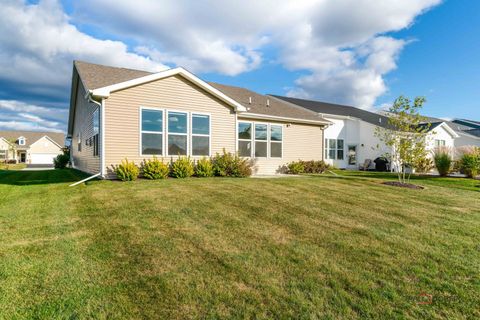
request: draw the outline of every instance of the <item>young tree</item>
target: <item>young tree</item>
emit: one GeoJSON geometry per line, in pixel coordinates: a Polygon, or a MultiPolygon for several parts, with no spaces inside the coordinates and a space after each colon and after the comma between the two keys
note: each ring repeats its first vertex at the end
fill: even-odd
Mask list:
{"type": "Polygon", "coordinates": [[[421,97],[416,97],[412,105],[412,101],[406,97],[400,96],[388,110],[390,114],[387,128],[377,127],[375,135],[391,149],[391,162],[396,168],[398,176],[399,182],[406,183],[410,180],[411,169],[407,175],[407,168],[413,169],[424,159],[428,156],[426,148],[428,132],[430,128],[430,123],[425,123],[426,118],[421,116],[419,112],[425,102],[425,98],[421,97]]]}

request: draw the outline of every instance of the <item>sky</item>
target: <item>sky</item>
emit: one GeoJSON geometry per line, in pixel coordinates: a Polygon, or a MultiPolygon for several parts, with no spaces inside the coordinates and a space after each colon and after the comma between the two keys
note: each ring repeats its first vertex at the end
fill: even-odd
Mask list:
{"type": "Polygon", "coordinates": [[[2,15],[0,22],[0,130],[66,131],[73,60],[158,72],[181,65],[205,80],[244,87],[265,94],[276,94],[350,105],[374,111],[388,107],[399,95],[427,97],[423,113],[433,117],[480,119],[480,1],[456,0],[266,0],[262,1],[210,0],[195,1],[137,0],[88,0],[78,1],[42,0],[38,1],[0,0],[2,15]]]}

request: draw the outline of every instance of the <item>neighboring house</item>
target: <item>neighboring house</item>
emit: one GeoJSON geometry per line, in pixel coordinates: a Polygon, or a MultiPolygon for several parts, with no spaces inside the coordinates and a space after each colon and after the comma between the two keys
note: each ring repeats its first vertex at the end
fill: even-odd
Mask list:
{"type": "MultiPolygon", "coordinates": [[[[317,112],[321,116],[334,123],[325,130],[324,154],[326,162],[339,168],[352,169],[357,169],[367,163],[370,163],[369,169],[374,169],[375,166],[372,161],[381,156],[388,156],[391,151],[375,134],[378,127],[384,128],[388,127],[388,122],[389,118],[387,116],[348,106],[309,100],[271,95],[276,99],[317,112]]],[[[432,151],[439,146],[454,146],[454,140],[459,136],[444,122],[435,122],[431,124],[427,138],[427,150],[432,151]]]]}
{"type": "Polygon", "coordinates": [[[34,164],[53,165],[53,160],[57,155],[62,153],[65,142],[65,136],[63,133],[47,132],[15,131],[0,131],[0,162],[5,161],[14,161],[18,163],[34,164]]]}
{"type": "Polygon", "coordinates": [[[452,129],[453,127],[459,136],[459,138],[455,140],[455,147],[468,146],[473,146],[480,147],[480,122],[476,121],[469,120],[463,119],[456,119],[451,122],[452,129]]]}
{"type": "Polygon", "coordinates": [[[245,89],[206,82],[180,67],[156,73],[105,66],[75,61],[73,68],[68,136],[71,140],[71,160],[74,167],[83,171],[109,178],[114,177],[114,167],[126,158],[139,164],[144,160],[155,156],[169,160],[180,155],[188,155],[195,159],[224,152],[238,152],[240,156],[253,159],[255,174],[271,174],[279,172],[286,163],[300,159],[307,160],[323,160],[323,130],[331,123],[316,113],[245,89]]]}

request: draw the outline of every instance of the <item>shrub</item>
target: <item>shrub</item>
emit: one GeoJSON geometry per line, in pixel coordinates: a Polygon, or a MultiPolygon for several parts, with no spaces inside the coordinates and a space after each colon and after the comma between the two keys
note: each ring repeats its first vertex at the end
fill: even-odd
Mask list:
{"type": "Polygon", "coordinates": [[[431,171],[431,170],[435,168],[435,166],[434,161],[430,158],[427,157],[423,157],[419,159],[416,162],[415,168],[416,172],[422,173],[426,173],[431,171]]]}
{"type": "Polygon", "coordinates": [[[461,172],[462,172],[468,176],[466,177],[472,178],[476,177],[479,173],[480,169],[480,154],[477,152],[473,153],[466,153],[462,155],[459,161],[459,165],[461,172]]]}
{"type": "Polygon", "coordinates": [[[321,160],[318,161],[312,160],[308,161],[298,161],[303,165],[304,169],[303,172],[306,173],[312,173],[317,174],[325,172],[329,167],[329,165],[325,163],[325,162],[321,160]]]}
{"type": "Polygon", "coordinates": [[[435,153],[434,158],[435,166],[440,175],[440,176],[444,177],[448,175],[450,173],[452,166],[452,159],[451,155],[448,151],[442,150],[440,150],[435,153]]]}
{"type": "Polygon", "coordinates": [[[303,162],[301,161],[297,161],[299,162],[292,162],[287,164],[287,173],[290,174],[300,174],[305,172],[305,167],[303,162]]]}
{"type": "Polygon", "coordinates": [[[214,171],[212,161],[208,158],[204,157],[196,162],[195,171],[195,175],[198,177],[211,177],[214,175],[214,171]]]}
{"type": "Polygon", "coordinates": [[[54,163],[54,167],[57,169],[63,169],[69,164],[70,160],[70,156],[68,152],[64,152],[63,154],[60,154],[55,157],[53,161],[54,163]]]}
{"type": "Polygon", "coordinates": [[[247,159],[242,158],[235,154],[225,152],[224,149],[222,154],[217,154],[213,157],[212,161],[214,173],[216,176],[227,177],[249,177],[252,173],[252,166],[251,162],[247,159]]]}
{"type": "Polygon", "coordinates": [[[152,179],[164,179],[168,177],[169,173],[169,165],[167,164],[155,157],[153,157],[153,159],[144,160],[143,166],[143,175],[145,178],[152,179]]]}
{"type": "Polygon", "coordinates": [[[172,177],[177,178],[186,178],[191,177],[194,173],[194,166],[192,160],[188,157],[179,157],[177,160],[171,163],[170,174],[172,177]]]}
{"type": "Polygon", "coordinates": [[[139,174],[139,169],[135,164],[133,161],[129,163],[128,159],[121,160],[121,164],[115,167],[115,172],[118,178],[123,181],[131,181],[136,180],[139,174]]]}

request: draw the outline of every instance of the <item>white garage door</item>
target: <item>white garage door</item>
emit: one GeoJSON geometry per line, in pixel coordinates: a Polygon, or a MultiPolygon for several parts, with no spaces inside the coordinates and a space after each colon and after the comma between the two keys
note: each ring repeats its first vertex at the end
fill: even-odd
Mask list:
{"type": "Polygon", "coordinates": [[[31,154],[31,164],[53,164],[53,159],[58,155],[56,154],[31,154]]]}

